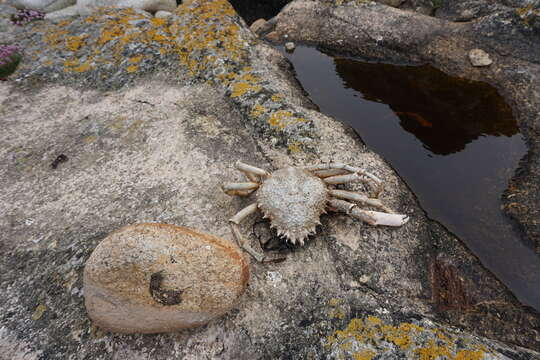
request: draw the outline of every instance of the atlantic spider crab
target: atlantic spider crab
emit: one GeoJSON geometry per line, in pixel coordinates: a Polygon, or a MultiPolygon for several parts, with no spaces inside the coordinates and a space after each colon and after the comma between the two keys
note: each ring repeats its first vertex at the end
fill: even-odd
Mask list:
{"type": "Polygon", "coordinates": [[[272,227],[276,228],[278,235],[291,243],[303,245],[308,236],[316,232],[316,226],[320,224],[320,216],[328,209],[335,211],[340,211],[359,219],[371,225],[401,226],[408,221],[408,216],[394,213],[377,198],[372,198],[357,192],[335,189],[334,185],[342,184],[359,181],[375,186],[377,197],[382,190],[382,181],[375,176],[359,168],[339,163],[330,163],[301,167],[285,167],[270,173],[264,170],[238,161],[234,166],[247,176],[248,182],[228,183],[222,186],[223,191],[229,195],[247,196],[256,191],[257,201],[243,209],[229,220],[232,232],[235,239],[240,246],[258,261],[262,262],[266,261],[265,256],[258,253],[247,244],[240,233],[239,228],[240,222],[260,208],[264,218],[269,218],[272,227]],[[365,205],[383,210],[384,212],[365,210],[348,201],[354,201],[365,205]]]}

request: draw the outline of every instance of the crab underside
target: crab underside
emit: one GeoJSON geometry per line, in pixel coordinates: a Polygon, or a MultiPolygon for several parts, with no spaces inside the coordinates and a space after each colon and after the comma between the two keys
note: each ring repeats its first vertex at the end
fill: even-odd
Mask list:
{"type": "Polygon", "coordinates": [[[394,213],[375,197],[371,198],[361,193],[350,191],[334,189],[333,185],[343,184],[356,181],[364,182],[375,187],[375,196],[379,195],[382,190],[382,181],[375,176],[358,168],[338,163],[331,163],[302,167],[288,167],[280,169],[270,174],[264,170],[237,161],[236,168],[245,174],[249,182],[228,183],[223,186],[223,190],[230,195],[247,196],[256,191],[257,201],[243,209],[229,220],[234,237],[238,244],[258,261],[266,261],[265,257],[254,250],[247,244],[241,235],[238,226],[240,222],[258,209],[262,211],[263,217],[269,219],[271,225],[281,237],[293,244],[303,245],[308,236],[315,233],[316,227],[320,222],[320,216],[328,209],[344,212],[371,225],[401,226],[408,221],[408,216],[394,213]],[[385,211],[383,212],[364,210],[350,200],[356,202],[385,211]]]}

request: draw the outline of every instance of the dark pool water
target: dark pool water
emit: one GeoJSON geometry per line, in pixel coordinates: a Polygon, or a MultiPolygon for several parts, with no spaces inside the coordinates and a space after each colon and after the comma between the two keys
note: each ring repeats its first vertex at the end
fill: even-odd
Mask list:
{"type": "Polygon", "coordinates": [[[387,160],[413,191],[429,217],[438,221],[459,237],[480,259],[522,302],[540,310],[540,258],[531,247],[526,246],[510,222],[502,213],[500,198],[520,159],[526,152],[526,147],[509,107],[495,89],[486,84],[450,77],[430,66],[415,67],[368,63],[347,58],[331,57],[310,47],[299,47],[292,54],[283,52],[293,64],[299,81],[323,113],[343,121],[353,127],[368,146],[387,160]]]}
{"type": "Polygon", "coordinates": [[[293,0],[266,0],[262,1],[252,0],[228,0],[240,16],[245,20],[248,25],[250,25],[255,21],[261,18],[268,20],[278,14],[283,7],[293,0]]]}

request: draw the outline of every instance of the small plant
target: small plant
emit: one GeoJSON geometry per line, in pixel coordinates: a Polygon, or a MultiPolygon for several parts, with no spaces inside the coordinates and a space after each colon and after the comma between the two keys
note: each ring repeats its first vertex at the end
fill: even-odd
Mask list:
{"type": "Polygon", "coordinates": [[[0,45],[0,80],[4,80],[15,71],[20,62],[22,57],[19,52],[19,48],[14,45],[0,45]]]}
{"type": "Polygon", "coordinates": [[[444,3],[444,0],[431,0],[432,5],[434,9],[438,9],[442,7],[444,3]]]}
{"type": "Polygon", "coordinates": [[[38,10],[24,9],[19,9],[16,14],[11,15],[11,20],[12,24],[20,26],[25,25],[25,24],[35,20],[40,20],[44,18],[45,14],[44,12],[38,10]]]}

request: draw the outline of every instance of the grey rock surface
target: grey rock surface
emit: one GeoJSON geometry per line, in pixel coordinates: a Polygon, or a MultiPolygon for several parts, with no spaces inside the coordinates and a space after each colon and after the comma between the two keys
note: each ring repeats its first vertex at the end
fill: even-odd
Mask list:
{"type": "Polygon", "coordinates": [[[250,25],[250,30],[257,34],[258,34],[264,29],[267,24],[266,20],[261,18],[257,20],[250,25]]]}
{"type": "MultiPolygon", "coordinates": [[[[350,129],[316,111],[295,81],[289,64],[280,53],[258,40],[224,0],[185,1],[167,22],[130,10],[108,10],[64,23],[42,22],[14,31],[17,41],[25,47],[25,62],[13,81],[0,83],[0,114],[4,129],[0,134],[2,170],[0,174],[0,248],[0,355],[8,359],[171,359],[239,359],[334,358],[340,354],[350,357],[374,353],[390,359],[429,351],[435,345],[453,356],[473,353],[492,358],[537,359],[539,315],[521,305],[454,236],[427,219],[407,187],[378,155],[367,149],[350,129]],[[288,256],[286,262],[271,264],[251,263],[251,277],[245,295],[232,311],[203,327],[165,335],[121,335],[103,332],[90,321],[84,310],[82,284],[84,262],[108,233],[129,223],[156,222],[182,225],[232,240],[226,220],[253,200],[232,198],[221,192],[220,184],[240,179],[232,164],[238,159],[269,170],[289,164],[298,165],[335,161],[358,165],[385,180],[387,191],[381,196],[386,205],[412,218],[406,226],[390,229],[367,226],[345,215],[331,214],[322,217],[322,225],[306,246],[287,249],[264,221],[255,215],[241,227],[255,248],[259,242],[288,256]],[[457,282],[462,290],[458,298],[451,292],[457,282]],[[62,154],[68,160],[51,167],[62,154]],[[448,305],[451,311],[438,311],[448,305]]],[[[424,35],[430,26],[442,23],[427,17],[424,35]]],[[[390,39],[394,36],[388,26],[383,33],[390,39]]],[[[311,24],[305,23],[306,34],[312,34],[311,24]]],[[[298,36],[291,24],[291,39],[298,36]]],[[[363,191],[357,184],[349,189],[363,191]]]]}

